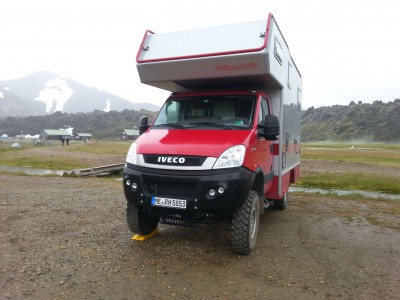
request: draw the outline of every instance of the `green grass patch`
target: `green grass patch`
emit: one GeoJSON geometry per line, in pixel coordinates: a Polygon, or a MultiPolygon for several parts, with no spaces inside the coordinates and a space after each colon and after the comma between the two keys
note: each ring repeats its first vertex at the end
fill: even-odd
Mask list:
{"type": "Polygon", "coordinates": [[[304,187],[316,187],[326,189],[338,189],[357,190],[381,192],[396,194],[400,194],[400,176],[390,175],[382,175],[355,173],[349,173],[337,175],[330,173],[320,173],[316,174],[305,175],[300,177],[300,181],[296,185],[304,187]]]}
{"type": "MultiPolygon", "coordinates": [[[[380,167],[391,167],[400,168],[400,145],[396,144],[388,144],[378,143],[368,144],[346,143],[304,143],[302,146],[301,158],[304,159],[317,160],[323,165],[324,161],[332,161],[357,163],[380,167]]],[[[331,172],[312,174],[305,174],[300,177],[299,185],[305,187],[317,187],[327,189],[338,189],[359,190],[400,194],[400,175],[388,175],[368,173],[359,173],[356,169],[352,170],[350,169],[348,173],[335,174],[333,169],[331,172]]],[[[354,168],[354,165],[349,165],[350,168],[354,168]]]]}
{"type": "Polygon", "coordinates": [[[380,143],[373,143],[343,142],[334,143],[330,142],[308,142],[300,144],[302,147],[311,148],[344,149],[348,149],[353,147],[355,149],[384,149],[399,150],[400,152],[400,144],[380,143]]]}
{"type": "Polygon", "coordinates": [[[9,165],[21,167],[28,167],[41,169],[60,170],[67,170],[78,169],[87,167],[88,166],[78,160],[74,160],[68,157],[58,156],[25,156],[23,157],[9,157],[5,162],[0,158],[0,163],[5,165],[9,165]]]}
{"type": "MultiPolygon", "coordinates": [[[[332,193],[312,193],[301,191],[297,191],[295,192],[291,192],[291,196],[302,196],[299,198],[297,198],[291,201],[295,202],[306,203],[311,204],[315,202],[315,198],[323,198],[329,201],[335,201],[339,200],[348,201],[354,201],[360,203],[367,204],[373,210],[379,211],[382,213],[395,216],[400,216],[400,200],[396,199],[378,198],[373,198],[358,194],[355,192],[354,194],[340,195],[332,193]]],[[[355,211],[356,216],[360,211],[355,211]]]]}
{"type": "Polygon", "coordinates": [[[302,147],[301,157],[305,159],[310,159],[329,160],[362,163],[375,165],[396,167],[400,167],[400,150],[390,149],[360,149],[338,148],[327,149],[319,148],[312,148],[302,147]]]}
{"type": "MultiPolygon", "coordinates": [[[[383,197],[373,197],[373,198],[357,193],[357,191],[354,191],[354,193],[343,195],[332,192],[324,193],[308,191],[294,191],[296,192],[291,192],[291,195],[295,195],[305,197],[305,199],[309,199],[310,195],[320,197],[322,197],[334,200],[336,199],[347,200],[357,201],[361,202],[370,201],[385,203],[391,203],[393,202],[400,203],[400,200],[396,199],[390,199],[383,197]]],[[[304,202],[310,203],[314,200],[306,200],[302,199],[301,201],[304,202]]],[[[400,215],[400,209],[399,207],[398,215],[400,215]]]]}
{"type": "Polygon", "coordinates": [[[76,143],[72,143],[67,147],[64,146],[67,151],[76,152],[80,152],[92,154],[127,154],[129,148],[132,143],[132,141],[115,142],[99,141],[97,142],[93,142],[82,144],[82,142],[76,143]]]}
{"type": "Polygon", "coordinates": [[[56,140],[52,146],[35,146],[28,142],[22,143],[22,148],[11,148],[11,142],[6,145],[1,142],[0,153],[0,164],[4,165],[44,169],[59,170],[68,170],[92,167],[97,165],[90,165],[96,162],[96,157],[100,157],[103,155],[118,155],[125,156],[131,144],[131,141],[123,142],[109,142],[103,141],[86,143],[74,141],[70,142],[69,146],[62,146],[56,140]]]}
{"type": "Polygon", "coordinates": [[[29,142],[23,141],[25,142],[17,142],[20,143],[22,147],[20,148],[11,148],[11,144],[12,146],[13,142],[1,142],[0,145],[0,155],[2,155],[4,153],[9,153],[16,152],[35,147],[32,143],[33,142],[29,142]]]}

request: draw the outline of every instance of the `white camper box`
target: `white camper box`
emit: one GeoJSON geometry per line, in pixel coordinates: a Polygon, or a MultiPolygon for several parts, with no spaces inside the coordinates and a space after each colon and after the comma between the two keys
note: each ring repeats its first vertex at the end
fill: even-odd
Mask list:
{"type": "Polygon", "coordinates": [[[171,33],[156,34],[151,31],[146,31],[136,58],[138,72],[142,83],[173,92],[199,91],[221,89],[225,90],[240,89],[261,89],[266,91],[270,97],[273,114],[278,116],[280,121],[280,134],[279,139],[274,146],[274,154],[273,169],[275,176],[278,176],[276,192],[268,195],[272,198],[280,197],[284,191],[288,190],[290,182],[293,178],[284,175],[289,172],[300,164],[300,122],[302,88],[301,75],[292,59],[286,42],[272,14],[269,15],[267,20],[171,33]]]}

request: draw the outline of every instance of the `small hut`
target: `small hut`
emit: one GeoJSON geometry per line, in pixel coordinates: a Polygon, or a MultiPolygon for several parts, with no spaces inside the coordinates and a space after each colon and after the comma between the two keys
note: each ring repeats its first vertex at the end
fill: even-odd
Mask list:
{"type": "Polygon", "coordinates": [[[66,130],[45,129],[44,129],[42,133],[40,134],[40,138],[46,140],[61,140],[62,138],[67,139],[67,138],[72,139],[72,135],[66,130]]]}
{"type": "Polygon", "coordinates": [[[83,140],[85,143],[91,139],[93,138],[92,134],[88,133],[77,133],[76,137],[75,138],[79,140],[83,140]]]}
{"type": "Polygon", "coordinates": [[[121,139],[124,140],[135,140],[139,135],[139,130],[135,129],[124,129],[124,130],[121,135],[121,139]]]}

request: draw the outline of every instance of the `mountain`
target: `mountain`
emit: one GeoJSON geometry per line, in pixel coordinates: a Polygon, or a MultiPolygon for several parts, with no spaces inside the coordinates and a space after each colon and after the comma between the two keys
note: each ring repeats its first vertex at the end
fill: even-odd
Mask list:
{"type": "Polygon", "coordinates": [[[95,110],[108,111],[121,111],[125,109],[132,110],[137,110],[144,109],[150,111],[157,111],[159,107],[149,103],[133,103],[127,100],[92,87],[88,87],[69,78],[63,78],[54,73],[41,71],[18,79],[4,81],[0,81],[0,117],[15,116],[28,116],[52,114],[57,111],[66,113],[91,112],[95,110]]]}
{"type": "Polygon", "coordinates": [[[44,110],[45,106],[38,102],[33,101],[22,98],[10,92],[8,87],[2,88],[0,82],[0,117],[11,116],[25,116],[28,112],[32,115],[40,115],[44,110]]]}
{"type": "Polygon", "coordinates": [[[302,113],[302,141],[306,142],[311,141],[364,141],[369,142],[373,141],[382,142],[400,142],[400,99],[397,99],[392,102],[383,103],[382,101],[374,101],[372,104],[359,102],[356,104],[353,100],[348,106],[342,105],[335,105],[330,107],[310,108],[302,113]]]}

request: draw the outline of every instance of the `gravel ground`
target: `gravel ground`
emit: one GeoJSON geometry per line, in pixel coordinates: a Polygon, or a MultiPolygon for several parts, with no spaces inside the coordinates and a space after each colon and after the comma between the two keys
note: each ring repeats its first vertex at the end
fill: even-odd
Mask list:
{"type": "MultiPolygon", "coordinates": [[[[268,210],[261,218],[260,231],[255,251],[250,256],[240,256],[231,251],[229,243],[229,224],[219,224],[190,228],[160,225],[160,233],[145,242],[133,241],[125,220],[125,202],[121,182],[113,179],[48,177],[0,175],[0,255],[0,299],[257,299],[400,299],[400,203],[395,201],[344,200],[318,195],[292,194],[288,210],[282,211],[268,210]]],[[[312,172],[314,162],[304,161],[305,172],[312,172]]]]}

